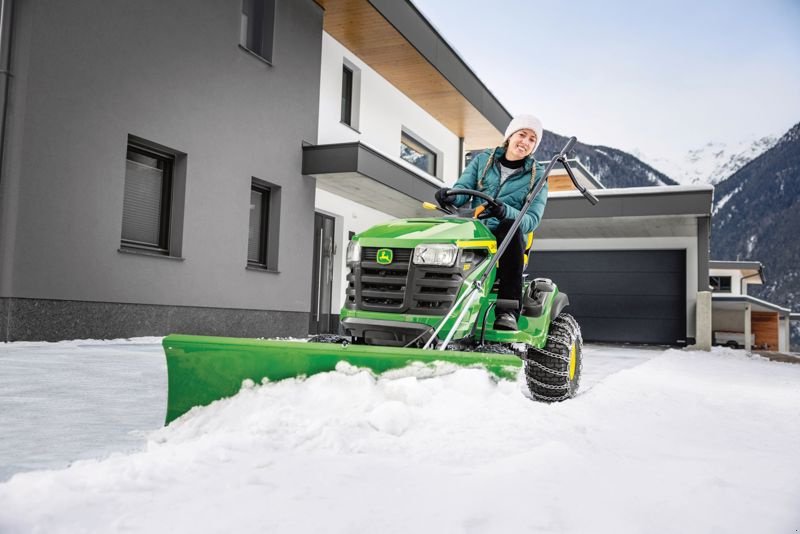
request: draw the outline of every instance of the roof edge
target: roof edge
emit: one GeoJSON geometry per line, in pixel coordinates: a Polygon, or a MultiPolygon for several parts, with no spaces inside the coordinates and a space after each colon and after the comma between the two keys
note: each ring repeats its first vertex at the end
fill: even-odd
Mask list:
{"type": "Polygon", "coordinates": [[[410,0],[399,2],[395,0],[366,0],[372,7],[405,38],[407,42],[457,90],[473,106],[502,134],[512,117],[510,113],[427,18],[419,10],[410,0]]]}

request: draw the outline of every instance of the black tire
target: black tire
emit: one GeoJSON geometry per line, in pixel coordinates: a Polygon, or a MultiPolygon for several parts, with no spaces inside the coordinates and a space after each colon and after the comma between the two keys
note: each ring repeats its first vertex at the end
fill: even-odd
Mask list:
{"type": "Polygon", "coordinates": [[[338,344],[347,343],[351,343],[352,339],[348,336],[345,336],[337,334],[316,334],[318,335],[313,335],[308,338],[308,342],[319,343],[334,343],[338,344]]]}
{"type": "Polygon", "coordinates": [[[574,397],[578,391],[582,367],[582,339],[579,325],[571,315],[562,312],[551,322],[546,345],[541,349],[529,349],[524,367],[528,389],[535,400],[546,402],[558,402],[574,397]]]}

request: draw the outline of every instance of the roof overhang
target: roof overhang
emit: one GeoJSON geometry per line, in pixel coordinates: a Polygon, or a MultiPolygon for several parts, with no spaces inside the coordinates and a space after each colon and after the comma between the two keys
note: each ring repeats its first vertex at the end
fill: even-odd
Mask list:
{"type": "Polygon", "coordinates": [[[408,0],[315,0],[325,9],[323,29],[456,135],[464,140],[465,150],[497,146],[502,140],[502,133],[511,119],[511,115],[419,11],[408,0]]]}
{"type": "Polygon", "coordinates": [[[758,280],[750,280],[749,283],[756,284],[761,284],[765,283],[765,279],[764,275],[763,266],[760,262],[752,261],[709,261],[709,269],[732,271],[739,271],[743,278],[753,278],[758,277],[758,280]]]}
{"type": "Polygon", "coordinates": [[[716,294],[712,296],[712,310],[740,311],[744,312],[746,304],[750,304],[753,311],[770,312],[776,312],[783,316],[789,317],[791,315],[791,310],[763,300],[747,295],[720,295],[716,294]]]}
{"type": "Polygon", "coordinates": [[[710,220],[712,203],[713,186],[667,186],[654,187],[611,189],[600,189],[592,191],[599,201],[594,207],[578,191],[556,192],[550,194],[542,222],[536,234],[537,238],[598,238],[621,237],[698,237],[698,219],[702,219],[704,225],[710,220]]]}
{"type": "Polygon", "coordinates": [[[344,197],[369,207],[399,218],[426,216],[430,216],[430,212],[422,208],[422,202],[429,201],[434,198],[434,194],[443,184],[434,178],[426,178],[410,166],[392,159],[361,143],[349,143],[325,145],[308,145],[303,147],[302,173],[316,178],[318,188],[344,197]]]}

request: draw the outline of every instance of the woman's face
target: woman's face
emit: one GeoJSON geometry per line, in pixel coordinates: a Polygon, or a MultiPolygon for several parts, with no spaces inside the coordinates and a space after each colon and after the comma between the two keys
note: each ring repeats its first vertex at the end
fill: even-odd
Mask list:
{"type": "Polygon", "coordinates": [[[536,143],[536,133],[532,130],[527,128],[516,131],[509,137],[508,146],[506,153],[506,158],[510,161],[514,161],[522,159],[531,154],[536,143]]]}

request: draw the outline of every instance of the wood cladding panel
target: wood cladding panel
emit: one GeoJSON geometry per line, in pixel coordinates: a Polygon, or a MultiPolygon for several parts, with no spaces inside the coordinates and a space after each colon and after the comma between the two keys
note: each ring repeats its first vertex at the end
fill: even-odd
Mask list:
{"type": "Polygon", "coordinates": [[[466,150],[495,146],[502,142],[502,134],[432,65],[374,8],[365,0],[316,0],[325,9],[323,29],[456,135],[464,138],[464,146],[466,150]]]}
{"type": "Polygon", "coordinates": [[[571,180],[568,176],[555,176],[551,175],[548,182],[548,192],[572,191],[577,190],[571,180]]]}
{"type": "Polygon", "coordinates": [[[752,331],[755,336],[755,343],[756,347],[774,351],[778,351],[779,335],[779,317],[777,312],[759,312],[753,311],[751,314],[751,327],[752,331]]]}

